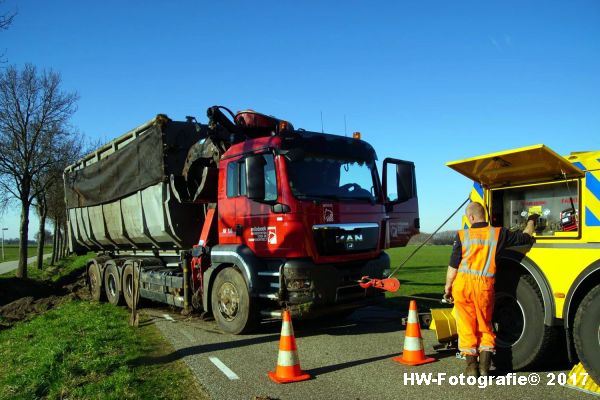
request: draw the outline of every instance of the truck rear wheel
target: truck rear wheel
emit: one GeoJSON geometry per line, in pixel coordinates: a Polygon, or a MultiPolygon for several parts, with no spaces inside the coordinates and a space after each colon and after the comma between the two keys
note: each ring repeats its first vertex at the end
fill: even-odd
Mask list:
{"type": "Polygon", "coordinates": [[[544,357],[553,345],[555,329],[544,324],[544,307],[541,292],[533,278],[529,275],[517,275],[507,274],[499,277],[496,284],[495,307],[493,317],[493,324],[496,335],[496,349],[495,364],[498,369],[505,370],[519,370],[533,367],[544,357]]]}
{"type": "MultiPolygon", "coordinates": [[[[134,267],[132,263],[126,263],[123,273],[122,282],[123,296],[127,305],[131,309],[133,306],[133,301],[134,267]]],[[[136,307],[138,307],[140,302],[139,287],[138,286],[136,292],[136,307]]],[[[135,283],[139,286],[139,272],[136,268],[135,273],[135,283]]]]}
{"type": "Polygon", "coordinates": [[[99,302],[103,300],[103,296],[104,294],[102,284],[102,278],[98,264],[91,262],[88,268],[89,289],[92,300],[99,302]]]}
{"type": "Polygon", "coordinates": [[[114,305],[118,305],[122,304],[123,298],[122,292],[121,281],[119,271],[114,262],[110,261],[107,263],[104,275],[104,283],[105,291],[108,302],[114,305]]]}
{"type": "Polygon", "coordinates": [[[250,297],[247,285],[241,273],[236,268],[228,267],[219,272],[215,279],[211,293],[211,306],[213,315],[220,328],[224,331],[229,333],[236,334],[244,333],[252,330],[258,322],[258,314],[254,301],[250,297]]]}
{"type": "Polygon", "coordinates": [[[577,310],[574,321],[574,340],[577,353],[586,370],[595,382],[600,382],[600,285],[592,289],[583,299],[577,310]]]}

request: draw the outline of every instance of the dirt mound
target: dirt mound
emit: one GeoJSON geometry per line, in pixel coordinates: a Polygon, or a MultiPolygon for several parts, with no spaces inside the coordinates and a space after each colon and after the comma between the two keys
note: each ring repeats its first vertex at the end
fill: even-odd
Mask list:
{"type": "Polygon", "coordinates": [[[28,279],[13,278],[0,279],[0,306],[25,297],[31,297],[35,299],[50,296],[55,290],[55,285],[28,279]]]}
{"type": "Polygon", "coordinates": [[[25,320],[49,310],[66,301],[77,299],[81,299],[85,300],[89,299],[89,292],[86,285],[84,272],[79,272],[68,276],[54,284],[25,279],[10,278],[0,280],[0,329],[7,328],[18,321],[25,320]]]}

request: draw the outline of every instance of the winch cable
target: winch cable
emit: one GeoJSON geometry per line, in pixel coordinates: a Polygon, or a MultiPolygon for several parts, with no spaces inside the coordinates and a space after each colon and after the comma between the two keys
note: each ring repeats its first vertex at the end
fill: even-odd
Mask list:
{"type": "Polygon", "coordinates": [[[422,243],[409,254],[400,264],[400,265],[394,268],[387,277],[386,279],[390,278],[411,259],[414,255],[434,237],[441,229],[443,227],[462,209],[464,205],[470,201],[470,197],[468,197],[435,231],[422,243]]]}

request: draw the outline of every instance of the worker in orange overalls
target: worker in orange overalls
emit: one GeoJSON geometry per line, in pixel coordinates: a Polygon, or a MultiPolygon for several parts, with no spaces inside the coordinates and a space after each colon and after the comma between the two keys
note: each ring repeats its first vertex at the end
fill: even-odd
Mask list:
{"type": "Polygon", "coordinates": [[[466,215],[471,225],[468,229],[459,230],[454,245],[446,277],[445,297],[453,298],[456,311],[459,349],[466,357],[467,367],[465,372],[467,376],[488,376],[492,355],[495,351],[495,335],[491,325],[494,302],[494,288],[496,268],[496,255],[507,247],[534,244],[533,234],[538,215],[529,216],[526,227],[523,232],[512,232],[505,228],[490,227],[486,221],[485,209],[480,203],[472,202],[467,206],[466,215]]]}

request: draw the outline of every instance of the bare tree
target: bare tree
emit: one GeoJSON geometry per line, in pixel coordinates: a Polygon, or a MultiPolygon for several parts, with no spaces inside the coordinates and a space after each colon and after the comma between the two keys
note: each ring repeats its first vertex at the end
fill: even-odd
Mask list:
{"type": "Polygon", "coordinates": [[[51,260],[51,265],[54,265],[55,262],[60,259],[61,230],[63,222],[66,218],[66,206],[64,200],[64,187],[61,179],[61,181],[49,188],[47,192],[48,216],[52,222],[54,231],[53,238],[53,244],[51,260]]]}
{"type": "MultiPolygon", "coordinates": [[[[39,232],[45,232],[45,224],[47,219],[52,220],[55,228],[53,246],[53,253],[51,263],[53,265],[55,261],[62,257],[57,248],[57,241],[56,236],[61,225],[66,219],[64,196],[64,189],[62,175],[65,168],[70,164],[74,162],[82,156],[82,141],[79,135],[74,135],[64,142],[59,144],[58,153],[64,154],[61,158],[51,165],[47,172],[34,181],[34,189],[46,184],[46,190],[37,190],[38,194],[35,200],[35,205],[39,218],[39,232]]],[[[43,251],[45,238],[42,236],[38,242],[37,257],[37,268],[42,270],[43,260],[43,251]]]]}
{"type": "MultiPolygon", "coordinates": [[[[0,15],[0,31],[8,29],[12,23],[17,13],[16,12],[10,12],[0,15]]],[[[0,55],[0,62],[4,63],[5,62],[4,57],[4,53],[3,51],[0,55]]],[[[0,4],[4,3],[0,0],[0,4]]]]}
{"type": "Polygon", "coordinates": [[[61,78],[58,73],[51,71],[38,72],[35,66],[27,64],[21,72],[13,65],[0,73],[0,189],[9,195],[21,204],[19,264],[16,275],[22,278],[27,277],[27,244],[30,207],[35,199],[50,186],[52,181],[42,179],[52,165],[64,163],[69,154],[62,146],[73,136],[68,121],[76,110],[77,94],[65,92],[61,89],[61,78]]]}
{"type": "Polygon", "coordinates": [[[13,20],[16,15],[16,12],[12,13],[10,13],[2,15],[0,15],[0,30],[6,30],[12,24],[13,20]]]}

